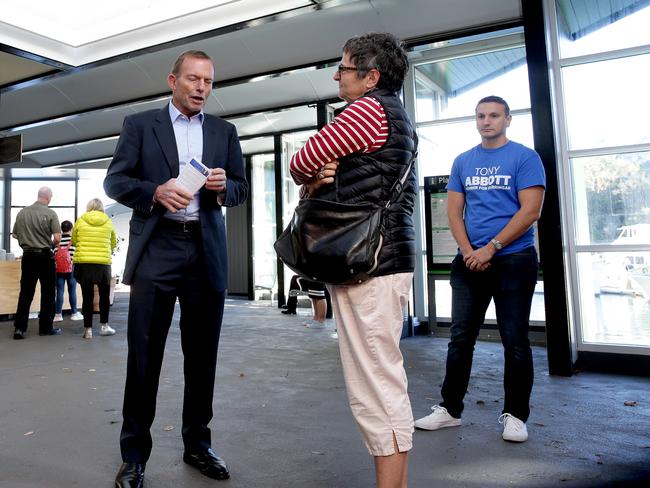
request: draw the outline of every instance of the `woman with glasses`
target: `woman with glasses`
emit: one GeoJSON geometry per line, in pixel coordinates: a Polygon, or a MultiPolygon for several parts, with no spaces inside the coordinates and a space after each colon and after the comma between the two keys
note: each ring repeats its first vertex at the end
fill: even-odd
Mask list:
{"type": "Polygon", "coordinates": [[[345,43],[341,62],[334,76],[339,85],[339,96],[348,103],[332,122],[316,133],[292,159],[290,167],[294,181],[302,186],[301,195],[345,203],[384,203],[390,199],[392,185],[408,171],[403,191],[387,211],[383,246],[378,259],[378,267],[372,278],[362,284],[348,285],[328,285],[337,326],[342,366],[351,409],[368,450],[375,460],[377,488],[405,488],[407,484],[407,455],[412,446],[413,419],[407,391],[407,381],[399,345],[402,329],[402,313],[409,296],[415,261],[415,235],[412,217],[416,188],[414,168],[409,166],[416,154],[417,136],[398,95],[408,69],[408,60],[402,45],[392,34],[372,33],[350,39],[345,43]]]}

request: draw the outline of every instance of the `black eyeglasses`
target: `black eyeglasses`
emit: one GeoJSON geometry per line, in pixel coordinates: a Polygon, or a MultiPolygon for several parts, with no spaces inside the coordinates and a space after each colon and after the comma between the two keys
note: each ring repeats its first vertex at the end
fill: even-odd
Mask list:
{"type": "Polygon", "coordinates": [[[340,74],[346,72],[352,71],[356,71],[359,69],[356,67],[350,67],[339,64],[337,70],[339,73],[340,74]]]}

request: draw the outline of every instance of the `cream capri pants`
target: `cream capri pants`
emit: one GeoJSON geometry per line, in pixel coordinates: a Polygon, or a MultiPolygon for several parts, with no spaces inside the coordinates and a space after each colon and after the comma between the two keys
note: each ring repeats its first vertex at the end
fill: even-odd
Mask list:
{"type": "Polygon", "coordinates": [[[359,285],[328,285],[330,292],[337,328],[342,366],[350,406],[367,448],[372,456],[385,456],[395,454],[393,433],[400,453],[412,449],[413,417],[407,390],[407,379],[399,346],[403,323],[402,311],[408,300],[413,273],[400,273],[373,278],[359,285]]]}

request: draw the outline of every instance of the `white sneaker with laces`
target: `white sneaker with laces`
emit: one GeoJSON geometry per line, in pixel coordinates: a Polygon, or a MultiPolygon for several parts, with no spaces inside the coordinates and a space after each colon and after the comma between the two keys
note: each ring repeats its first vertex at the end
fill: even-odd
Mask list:
{"type": "Polygon", "coordinates": [[[460,418],[455,418],[448,413],[447,409],[439,405],[435,405],[430,409],[434,412],[426,416],[415,421],[414,425],[416,429],[427,430],[436,430],[448,427],[460,426],[462,422],[460,418]]]}
{"type": "Polygon", "coordinates": [[[83,314],[80,312],[78,311],[71,315],[71,320],[74,321],[79,321],[84,319],[83,314]]]}
{"type": "Polygon", "coordinates": [[[504,427],[502,437],[504,440],[512,442],[525,442],[528,438],[528,434],[526,424],[519,419],[508,413],[505,413],[500,416],[498,420],[504,427]]]}
{"type": "Polygon", "coordinates": [[[53,322],[59,322],[63,321],[62,314],[55,314],[54,319],[53,317],[53,322]]]}
{"type": "Polygon", "coordinates": [[[102,324],[101,327],[100,332],[100,336],[108,336],[113,335],[117,332],[107,324],[102,324]]]}
{"type": "Polygon", "coordinates": [[[84,328],[84,331],[82,337],[84,339],[92,339],[93,334],[92,333],[92,328],[84,328]]]}

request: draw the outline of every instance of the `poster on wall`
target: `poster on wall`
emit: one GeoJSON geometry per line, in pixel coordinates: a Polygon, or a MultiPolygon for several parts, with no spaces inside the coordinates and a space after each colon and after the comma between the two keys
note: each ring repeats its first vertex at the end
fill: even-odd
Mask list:
{"type": "Polygon", "coordinates": [[[438,176],[425,177],[425,187],[428,197],[427,217],[429,233],[428,231],[427,249],[429,265],[450,264],[457,253],[457,245],[450,231],[447,213],[447,193],[446,186],[449,179],[448,175],[438,176]]]}

